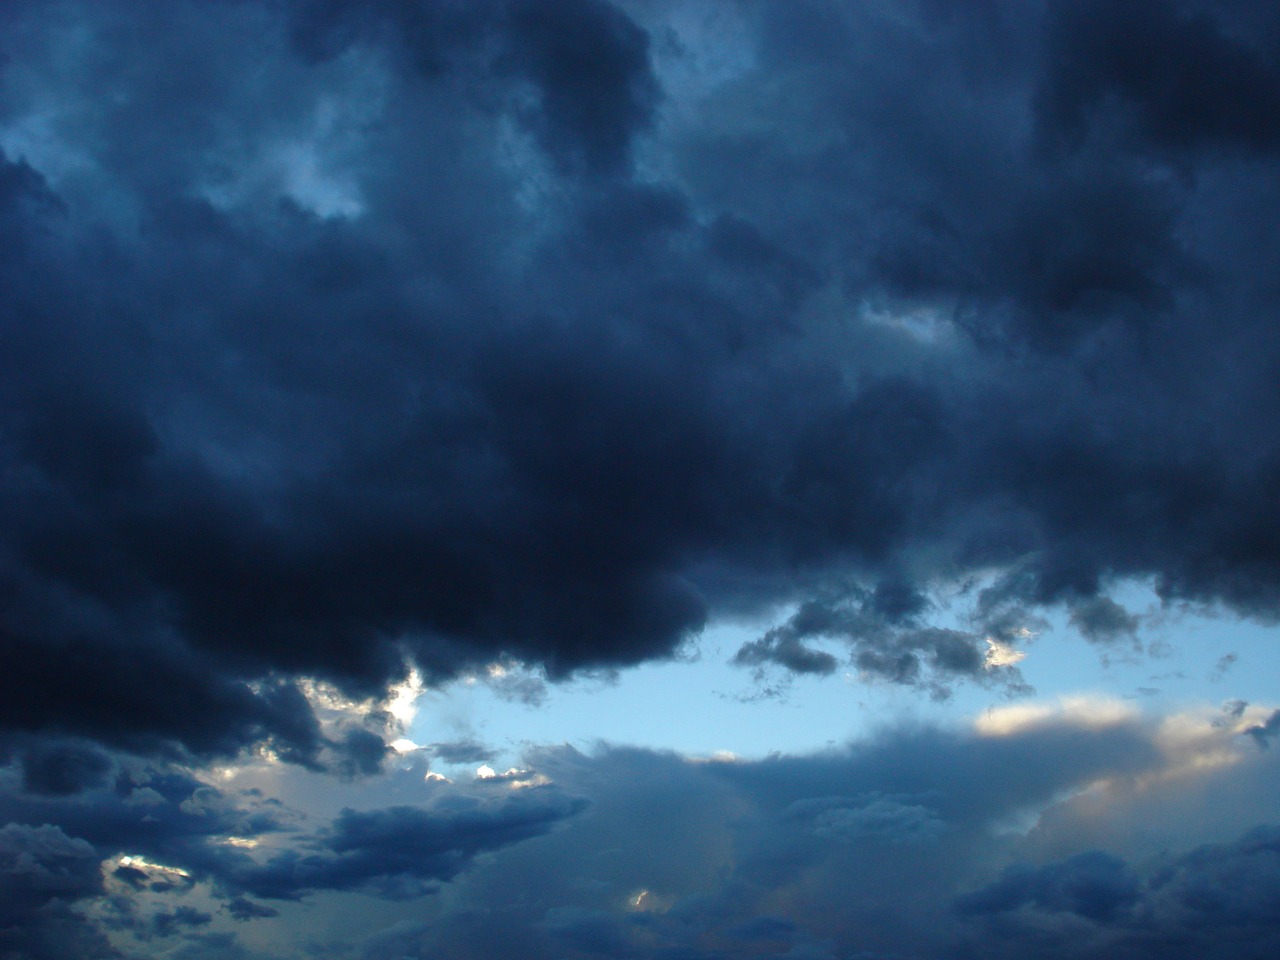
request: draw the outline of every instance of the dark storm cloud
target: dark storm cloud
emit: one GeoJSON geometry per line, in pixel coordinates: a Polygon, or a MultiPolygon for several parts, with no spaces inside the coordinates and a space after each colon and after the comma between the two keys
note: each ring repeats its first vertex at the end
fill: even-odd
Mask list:
{"type": "Polygon", "coordinates": [[[3,865],[4,896],[0,900],[4,905],[6,927],[14,926],[16,916],[57,899],[73,901],[101,891],[101,876],[93,848],[87,842],[69,837],[56,827],[47,825],[35,827],[9,823],[0,830],[0,855],[3,865]]]}
{"type": "Polygon", "coordinates": [[[669,656],[713,616],[809,603],[833,608],[829,629],[787,622],[739,654],[745,664],[830,674],[837,662],[813,641],[835,638],[865,675],[944,694],[952,681],[988,679],[981,639],[1011,640],[1048,605],[1078,610],[1086,630],[1128,634],[1104,597],[1129,577],[1152,581],[1163,596],[1267,618],[1280,614],[1280,453],[1273,432],[1280,339],[1275,332],[1275,109],[1280,31],[1274,18],[1241,3],[1023,3],[870,5],[741,3],[725,13],[735,29],[703,36],[683,3],[326,2],[138,4],[9,4],[0,36],[0,601],[0,724],[151,753],[226,756],[257,742],[295,763],[364,776],[386,755],[368,734],[323,732],[296,678],[317,677],[363,698],[404,677],[410,659],[434,682],[509,657],[544,668],[550,678],[669,656]],[[973,633],[931,623],[935,590],[979,579],[973,633]]]}
{"type": "Polygon", "coordinates": [[[96,927],[86,922],[72,907],[73,903],[102,893],[102,877],[93,846],[83,840],[66,835],[59,827],[46,824],[38,826],[10,823],[0,829],[0,951],[23,960],[59,960],[77,957],[107,958],[120,956],[96,927]]]}
{"type": "Polygon", "coordinates": [[[144,859],[111,867],[113,877],[137,891],[166,892],[187,890],[198,880],[217,878],[239,861],[235,849],[223,843],[228,835],[252,840],[273,836],[290,836],[299,832],[298,815],[278,802],[255,796],[228,795],[184,773],[165,770],[138,770],[121,774],[114,785],[69,796],[21,795],[7,791],[0,793],[0,818],[13,824],[55,824],[78,844],[92,864],[95,878],[102,860],[121,855],[144,859]],[[180,868],[183,874],[149,868],[147,863],[180,868]]]}
{"type": "Polygon", "coordinates": [[[963,913],[980,914],[1010,912],[1030,903],[1047,910],[1073,913],[1094,920],[1109,920],[1122,908],[1129,908],[1139,897],[1139,880],[1121,859],[1099,852],[1078,854],[1066,861],[1037,868],[1022,866],[1008,868],[996,883],[960,899],[958,906],[963,913]]]}
{"type": "Polygon", "coordinates": [[[1280,43],[1275,16],[1255,13],[1242,4],[1170,4],[1147,0],[1131,0],[1118,4],[1059,2],[1051,4],[1050,74],[1038,100],[1041,122],[1057,136],[1082,139],[1098,114],[1113,114],[1135,139],[1171,150],[1218,148],[1271,154],[1280,144],[1280,80],[1276,58],[1280,43]]]}
{"type": "Polygon", "coordinates": [[[432,743],[426,748],[430,755],[448,764],[479,763],[487,762],[493,758],[495,750],[476,740],[459,740],[459,741],[432,743]]]}
{"type": "Polygon", "coordinates": [[[1105,596],[1097,596],[1071,606],[1070,622],[1088,641],[1099,644],[1111,644],[1124,641],[1136,642],[1136,635],[1140,620],[1115,601],[1105,596]]]}
{"type": "MultiPolygon", "coordinates": [[[[1265,956],[1275,935],[1275,829],[1263,827],[1239,836],[1249,817],[1270,815],[1278,770],[1273,755],[1249,749],[1236,754],[1240,762],[1211,768],[1171,747],[1157,724],[1128,715],[1051,715],[993,736],[925,728],[892,730],[823,754],[750,761],[705,762],[644,750],[607,748],[588,756],[568,748],[543,749],[527,759],[566,789],[592,797],[591,810],[535,843],[517,846],[458,878],[447,909],[392,927],[347,951],[364,958],[492,956],[516,945],[528,957],[712,958],[754,955],[857,957],[1118,956],[1265,956]]],[[[1204,758],[1232,745],[1231,734],[1205,722],[1204,758]]]]}
{"type": "Polygon", "coordinates": [[[1103,954],[1131,957],[1267,957],[1280,946],[1280,840],[1274,827],[1257,827],[1231,843],[1204,846],[1154,864],[1146,876],[1140,876],[1121,859],[1096,851],[1038,867],[1013,867],[993,885],[959,899],[959,910],[969,915],[991,915],[978,943],[984,956],[1024,956],[1029,942],[1056,957],[1080,957],[1103,954]]]}
{"type": "MultiPolygon", "coordinates": [[[[476,792],[437,783],[424,795],[420,765],[409,776],[415,805],[343,811],[326,824],[255,790],[224,791],[174,769],[142,768],[135,760],[119,759],[128,769],[111,785],[60,797],[46,793],[21,795],[0,782],[0,819],[9,822],[0,832],[1,939],[20,959],[117,955],[105,945],[104,931],[141,942],[181,939],[196,944],[194,932],[223,921],[258,922],[278,917],[280,912],[257,898],[296,901],[321,891],[358,891],[393,900],[430,894],[474,865],[476,860],[559,828],[584,811],[589,801],[547,785],[476,792]]],[[[192,956],[211,956],[193,945],[192,956]]]]}
{"type": "Polygon", "coordinates": [[[758,639],[744,644],[732,659],[736,664],[762,667],[772,663],[795,673],[832,674],[840,663],[831,653],[806,645],[806,641],[820,640],[835,641],[851,648],[850,662],[864,678],[923,687],[945,697],[949,684],[959,678],[984,682],[996,678],[1015,687],[1022,683],[1016,670],[1006,667],[994,672],[986,665],[984,635],[923,625],[921,619],[929,606],[922,596],[899,585],[892,584],[833,603],[806,601],[789,620],[758,639]]]}
{"type": "Polygon", "coordinates": [[[110,757],[86,744],[50,742],[46,741],[37,743],[22,753],[21,765],[24,789],[31,792],[55,795],[65,795],[102,785],[112,767],[110,757]]]}
{"type": "Polygon", "coordinates": [[[244,897],[237,897],[227,902],[226,909],[235,920],[242,922],[278,916],[278,911],[268,906],[254,902],[244,897]]]}
{"type": "Polygon", "coordinates": [[[650,125],[659,92],[649,61],[649,37],[622,11],[604,0],[565,0],[551,5],[530,0],[483,0],[469,4],[450,0],[379,0],[369,4],[348,0],[294,1],[291,35],[308,56],[331,59],[350,45],[373,39],[400,47],[413,68],[431,79],[452,72],[488,75],[494,91],[518,98],[521,90],[502,91],[502,83],[513,79],[531,89],[536,103],[518,108],[515,115],[535,135],[559,166],[570,172],[613,172],[626,166],[634,136],[650,125]]]}
{"type": "Polygon", "coordinates": [[[0,872],[22,892],[3,901],[22,913],[21,957],[110,956],[101,931],[196,960],[228,956],[324,955],[345,960],[492,956],[515,950],[535,960],[554,957],[719,958],[752,954],[827,957],[1121,956],[1262,957],[1275,947],[1276,828],[1241,829],[1273,813],[1280,768],[1274,751],[1258,751],[1206,717],[1165,724],[1096,704],[1035,716],[1013,709],[987,733],[920,726],[892,728],[821,754],[710,762],[646,750],[603,747],[588,755],[566,746],[536,750],[524,759],[556,784],[525,789],[422,785],[421,764],[406,773],[420,797],[414,804],[345,811],[325,823],[294,819],[258,791],[224,792],[175,772],[137,770],[120,788],[61,797],[33,796],[0,812],[23,822],[0,830],[0,872]],[[255,955],[226,930],[261,924],[262,942],[287,943],[255,955]],[[419,901],[388,905],[371,921],[368,899],[335,896],[345,890],[419,901]],[[127,839],[135,859],[104,878],[101,865],[127,839]],[[42,950],[27,945],[71,930],[84,946],[42,950]],[[252,852],[222,842],[228,834],[265,841],[252,852]],[[188,872],[186,885],[162,884],[175,867],[188,872]],[[65,828],[28,825],[42,818],[66,824],[65,828]]]}
{"type": "Polygon", "coordinates": [[[566,796],[555,790],[533,788],[495,801],[460,795],[447,796],[429,808],[403,806],[371,811],[343,810],[326,833],[316,838],[314,853],[292,851],[276,856],[260,866],[246,863],[228,872],[225,880],[257,897],[292,899],[313,891],[365,889],[392,899],[420,896],[433,891],[452,878],[482,852],[494,850],[549,832],[555,825],[582,811],[587,801],[566,796]]]}

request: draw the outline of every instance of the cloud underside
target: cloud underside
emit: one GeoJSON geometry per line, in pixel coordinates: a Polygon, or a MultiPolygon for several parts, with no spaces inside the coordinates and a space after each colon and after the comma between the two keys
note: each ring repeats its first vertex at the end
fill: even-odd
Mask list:
{"type": "MultiPolygon", "coordinates": [[[[326,747],[292,678],[309,676],[367,698],[416,666],[436,681],[505,656],[545,666],[552,677],[668,656],[713,617],[808,601],[859,617],[879,603],[927,601],[919,610],[875,607],[879,625],[837,633],[864,674],[934,688],[980,675],[982,644],[1012,612],[1065,603],[1082,633],[1104,645],[1133,639],[1133,619],[1106,592],[1131,577],[1154,583],[1161,596],[1274,618],[1280,596],[1273,278],[1278,39],[1274,16],[1236,3],[991,3],[960,13],[924,1],[892,15],[870,6],[747,3],[719,13],[702,4],[337,2],[174,4],[156,21],[129,4],[7,4],[0,75],[0,381],[1,724],[96,738],[134,750],[228,755],[253,742],[314,765],[326,747]],[[943,633],[927,616],[930,591],[975,580],[985,583],[973,634],[943,633]]],[[[739,657],[820,674],[833,664],[789,626],[739,657]]]]}

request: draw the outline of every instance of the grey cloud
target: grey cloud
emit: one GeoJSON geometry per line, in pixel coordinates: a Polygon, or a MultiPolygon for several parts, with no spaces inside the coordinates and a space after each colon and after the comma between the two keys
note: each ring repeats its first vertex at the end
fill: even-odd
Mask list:
{"type": "Polygon", "coordinates": [[[237,897],[228,901],[226,908],[235,921],[247,921],[278,916],[278,911],[271,907],[250,900],[244,897],[237,897]]]}
{"type": "Polygon", "coordinates": [[[438,758],[446,763],[461,763],[484,762],[492,759],[494,753],[493,749],[478,741],[467,740],[433,743],[429,745],[428,749],[431,755],[438,758]]]}
{"type": "Polygon", "coordinates": [[[757,667],[758,678],[763,679],[762,666],[776,665],[794,673],[828,675],[838,670],[839,661],[831,653],[807,645],[814,640],[834,641],[849,646],[851,662],[865,678],[928,688],[937,696],[947,696],[950,685],[959,680],[986,682],[998,680],[1018,687],[1021,682],[1016,670],[1005,667],[993,671],[986,666],[984,638],[978,634],[952,629],[922,625],[920,618],[928,608],[928,602],[912,588],[891,584],[835,602],[807,601],[782,625],[767,631],[762,637],[744,644],[733,657],[734,664],[757,667]]]}
{"type": "Polygon", "coordinates": [[[732,660],[737,664],[757,666],[768,663],[775,663],[793,672],[826,675],[836,672],[838,661],[831,654],[805,646],[798,637],[772,629],[763,638],[743,644],[732,660]]]}
{"type": "Polygon", "coordinates": [[[1280,709],[1271,713],[1264,722],[1248,727],[1245,732],[1253,738],[1261,749],[1269,747],[1271,739],[1280,733],[1280,709]]]}
{"type": "Polygon", "coordinates": [[[38,742],[22,754],[23,789],[37,793],[53,795],[66,795],[102,785],[112,768],[111,760],[106,754],[87,745],[73,742],[60,743],[56,742],[38,742]]]}
{"type": "Polygon", "coordinates": [[[968,914],[1005,913],[1030,904],[1033,908],[990,923],[979,938],[970,940],[992,956],[1017,956],[1032,940],[1055,956],[1078,957],[1110,953],[1138,958],[1224,956],[1265,957],[1280,943],[1276,922],[1277,844],[1275,827],[1258,827],[1229,843],[1204,846],[1150,865],[1141,875],[1119,858],[1099,853],[1088,853],[1038,868],[1015,868],[990,887],[960,899],[960,908],[968,914]]]}
{"type": "Polygon", "coordinates": [[[101,892],[101,876],[94,848],[84,840],[67,836],[60,828],[46,824],[37,827],[11,823],[0,829],[0,856],[2,860],[6,927],[25,912],[55,900],[72,901],[101,892]]]}
{"type": "Polygon", "coordinates": [[[348,776],[377,774],[381,769],[383,761],[390,754],[390,749],[381,736],[368,730],[354,729],[348,731],[339,742],[334,745],[340,759],[338,765],[339,770],[348,776]]]}
{"type": "MultiPolygon", "coordinates": [[[[867,676],[943,695],[955,681],[983,679],[984,637],[1010,642],[1048,608],[1072,609],[1098,640],[1132,633],[1107,596],[1137,578],[1163,597],[1268,620],[1280,613],[1275,299],[1278,18],[1235,0],[869,4],[744,2],[723,7],[733,30],[689,38],[690,3],[174,0],[158,16],[149,4],[20,1],[0,12],[0,703],[14,788],[0,797],[12,844],[61,830],[30,862],[92,890],[71,849],[167,856],[227,895],[361,889],[408,895],[446,881],[515,911],[513,924],[631,950],[735,953],[732,932],[795,890],[794,953],[954,953],[921,927],[922,903],[998,884],[1008,844],[987,830],[1089,782],[1159,770],[1161,753],[1135,724],[1091,732],[1066,726],[994,741],[900,732],[842,756],[703,767],[640,752],[558,762],[596,804],[580,817],[560,794],[489,812],[362,812],[289,838],[294,856],[258,862],[210,844],[210,836],[283,834],[297,824],[261,798],[228,797],[149,758],[197,765],[260,745],[296,766],[374,778],[383,749],[369,732],[326,735],[298,681],[311,676],[364,698],[417,668],[436,683],[512,657],[558,678],[669,657],[718,614],[801,611],[739,652],[747,666],[831,673],[836,643],[867,676]],[[829,815],[838,845],[781,815],[794,802],[878,792],[909,808],[829,815]],[[895,844],[865,829],[877,817],[947,825],[932,843],[895,844]],[[635,885],[674,891],[666,914],[606,920],[635,885]],[[970,582],[972,631],[939,626],[938,594],[970,582]],[[540,848],[558,850],[596,885],[570,892],[540,848]],[[496,849],[511,875],[465,870],[496,849]],[[421,860],[396,860],[395,829],[421,860]]],[[[1062,907],[1125,871],[1071,859],[1095,843],[1035,860],[1036,897],[973,922],[1011,955],[1027,955],[1025,919],[1090,937],[1051,939],[1045,950],[1153,949],[1162,926],[1198,948],[1196,921],[1239,953],[1271,946],[1265,903],[1216,895],[1205,901],[1259,922],[1224,928],[1181,899],[1239,867],[1267,890],[1269,846],[1257,840],[1179,863],[1184,875],[1105,917],[1062,907]]],[[[112,953],[74,911],[72,891],[35,900],[4,948],[38,957],[112,953]]],[[[515,935],[463,910],[422,935],[447,948],[511,955],[515,935]]],[[[222,933],[195,933],[184,951],[247,955],[222,933]]],[[[121,875],[160,897],[161,877],[121,875]]],[[[1120,859],[1149,886],[1154,875],[1137,857],[1120,859]]]]}
{"type": "Polygon", "coordinates": [[[1214,669],[1210,672],[1209,677],[1211,682],[1221,681],[1239,660],[1239,655],[1233,652],[1222,655],[1215,664],[1214,669]]]}
{"type": "Polygon", "coordinates": [[[1113,644],[1125,641],[1137,644],[1137,630],[1141,620],[1109,597],[1098,596],[1073,605],[1071,609],[1070,621],[1088,641],[1098,644],[1113,644]]]}
{"type": "MultiPolygon", "coordinates": [[[[931,623],[937,589],[992,576],[1001,603],[976,602],[983,629],[1056,603],[1099,612],[1113,586],[1143,577],[1168,600],[1206,601],[1265,618],[1280,609],[1275,553],[1274,369],[1269,271],[1276,238],[1259,212],[1275,205],[1267,93],[1274,85],[1276,23],[1235,3],[986,3],[959,14],[927,1],[890,16],[875,5],[740,3],[724,14],[736,28],[708,40],[683,36],[682,3],[327,2],[170,4],[160,20],[131,4],[11,4],[5,14],[0,181],[3,504],[0,514],[4,725],[159,753],[227,756],[258,742],[301,765],[372,771],[375,744],[326,744],[292,682],[306,674],[370,696],[416,665],[439,681],[509,656],[559,677],[670,656],[714,616],[845,597],[877,627],[840,626],[861,671],[942,695],[954,679],[981,677],[981,642],[931,623]]],[[[831,672],[817,630],[795,623],[742,654],[750,663],[831,672]]]]}
{"type": "Polygon", "coordinates": [[[979,914],[1009,912],[1028,904],[1047,910],[1073,913],[1095,921],[1111,920],[1119,911],[1130,909],[1140,896],[1140,884],[1138,878],[1121,859],[1101,852],[1087,852],[1075,856],[1063,862],[1037,868],[1022,866],[1010,868],[992,885],[960,898],[957,905],[964,914],[979,914]]]}
{"type": "Polygon", "coordinates": [[[946,826],[927,805],[908,802],[911,798],[884,797],[873,794],[869,796],[818,798],[793,802],[784,812],[784,818],[809,820],[816,834],[834,839],[852,839],[871,836],[883,837],[893,842],[925,842],[935,838],[946,826]]]}
{"type": "MultiPolygon", "coordinates": [[[[369,956],[473,956],[519,945],[528,957],[728,957],[754,950],[801,955],[936,958],[974,955],[1076,957],[1098,948],[1155,956],[1162,932],[1194,930],[1190,914],[1166,926],[1163,917],[1214,871],[1229,874],[1234,840],[1198,853],[1193,836],[1236,833],[1243,809],[1232,803],[1203,806],[1171,787],[1120,789],[1113,808],[1071,796],[1089,783],[1146,783],[1171,761],[1156,748],[1157,725],[1132,718],[1097,727],[1062,718],[992,737],[927,729],[897,729],[821,755],[707,763],[649,751],[610,748],[589,756],[567,748],[545,749],[529,759],[565,788],[592,797],[591,811],[534,843],[515,846],[453,881],[450,908],[417,927],[399,926],[367,944],[369,956]],[[1133,845],[1142,831],[1130,826],[1122,808],[1128,801],[1134,821],[1167,831],[1154,837],[1155,853],[1133,845]],[[1110,836],[1089,835],[1083,826],[1110,823],[1110,836]]],[[[1195,789],[1245,790],[1255,814],[1266,810],[1276,771],[1269,754],[1249,752],[1241,766],[1197,773],[1195,789]]],[[[1266,900],[1267,881],[1260,872],[1256,894],[1234,893],[1217,929],[1250,920],[1253,899],[1266,900]]],[[[1266,870],[1267,844],[1253,844],[1256,869],[1266,870]]],[[[1187,942],[1206,950],[1212,936],[1193,934],[1187,942]]],[[[1236,948],[1247,942],[1242,933],[1229,935],[1236,948]]],[[[1265,943],[1266,915],[1256,918],[1265,943]]]]}
{"type": "Polygon", "coordinates": [[[115,784],[66,796],[0,793],[0,820],[17,824],[52,824],[76,839],[97,876],[100,862],[118,854],[144,858],[113,870],[114,876],[134,889],[159,893],[188,891],[195,882],[218,877],[237,856],[220,842],[228,836],[252,839],[298,832],[298,814],[277,801],[257,795],[227,794],[183,772],[167,769],[135,769],[122,772],[115,784]],[[148,868],[146,863],[180,867],[186,875],[148,868]]]}
{"type": "Polygon", "coordinates": [[[120,956],[101,931],[76,912],[72,905],[102,893],[102,876],[94,847],[83,839],[69,836],[57,826],[8,823],[0,829],[0,950],[22,960],[65,960],[78,956],[103,960],[120,956]]]}
{"type": "MultiPolygon", "coordinates": [[[[244,949],[214,925],[239,920],[295,932],[297,900],[318,895],[339,924],[343,910],[367,911],[367,901],[336,896],[347,890],[412,900],[386,914],[386,930],[349,941],[337,934],[306,947],[337,958],[466,957],[519,947],[528,956],[726,957],[757,950],[808,956],[947,957],[972,955],[1074,957],[1111,951],[1139,957],[1212,955],[1213,936],[1255,957],[1275,934],[1267,905],[1275,861],[1274,829],[1263,828],[1234,840],[1240,823],[1269,811],[1278,771],[1272,751],[1245,751],[1237,764],[1186,768],[1157,722],[1119,714],[1103,722],[1066,714],[989,735],[917,726],[893,728],[822,754],[708,762],[644,750],[604,748],[589,756],[567,747],[539,749],[526,759],[558,786],[518,789],[437,788],[422,805],[346,810],[328,823],[261,824],[267,845],[253,857],[214,841],[230,832],[253,837],[249,818],[275,806],[260,794],[228,794],[175,775],[153,774],[145,811],[156,827],[141,851],[151,861],[184,868],[226,903],[217,912],[182,899],[191,893],[153,887],[144,864],[134,880],[154,902],[117,918],[136,937],[179,936],[192,959],[244,949]]],[[[115,842],[107,791],[90,790],[71,797],[30,797],[3,815],[60,820],[69,828],[10,827],[23,851],[43,836],[42,860],[63,870],[65,895],[90,904],[103,892],[96,865],[115,842]]]]}
{"type": "Polygon", "coordinates": [[[195,909],[191,907],[179,907],[170,912],[161,911],[154,914],[150,919],[150,934],[155,936],[166,937],[185,929],[196,928],[208,925],[212,919],[212,915],[195,909]]]}
{"type": "Polygon", "coordinates": [[[425,804],[368,810],[345,809],[326,826],[312,827],[300,812],[256,791],[229,793],[177,771],[160,769],[122,777],[116,788],[85,791],[74,796],[0,796],[0,820],[58,823],[32,835],[36,839],[52,837],[82,855],[95,884],[86,894],[100,890],[99,861],[120,853],[143,859],[115,868],[114,876],[137,891],[180,892],[204,881],[229,900],[228,909],[235,920],[271,916],[270,909],[254,903],[244,895],[293,901],[316,891],[358,889],[397,899],[430,892],[470,866],[476,857],[546,833],[581,813],[588,802],[549,785],[514,788],[504,780],[501,790],[470,792],[454,786],[433,792],[425,804]],[[228,836],[243,841],[267,840],[277,852],[263,859],[225,842],[228,836]],[[65,840],[63,829],[75,832],[76,841],[65,840]]]}
{"type": "Polygon", "coordinates": [[[545,833],[585,809],[586,801],[549,789],[535,787],[500,799],[486,800],[474,796],[446,795],[428,808],[402,806],[370,811],[343,810],[326,833],[313,840],[314,852],[289,850],[259,866],[246,863],[229,864],[221,880],[261,898],[291,899],[319,890],[367,889],[392,899],[422,896],[455,876],[482,852],[495,850],[545,833]]]}
{"type": "Polygon", "coordinates": [[[649,62],[649,36],[615,5],[601,0],[574,0],[548,5],[525,0],[484,0],[474,3],[384,0],[370,4],[339,0],[290,3],[290,35],[308,57],[327,61],[352,46],[387,44],[400,49],[414,70],[432,81],[457,73],[467,74],[478,98],[506,95],[517,102],[509,108],[562,168],[573,173],[611,173],[626,169],[634,137],[650,125],[660,92],[649,62]],[[503,79],[530,87],[534,103],[524,103],[519,91],[502,91],[503,79]]]}

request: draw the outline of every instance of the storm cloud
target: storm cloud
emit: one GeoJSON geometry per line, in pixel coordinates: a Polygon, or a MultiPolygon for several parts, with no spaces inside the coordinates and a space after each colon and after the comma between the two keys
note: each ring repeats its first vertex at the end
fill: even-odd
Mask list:
{"type": "MultiPolygon", "coordinates": [[[[1274,408],[1270,204],[1276,23],[1237,4],[987,4],[964,15],[920,2],[891,17],[867,6],[742,4],[723,14],[724,41],[696,27],[704,7],[604,3],[176,3],[154,18],[129,5],[15,3],[5,12],[0,185],[4,255],[3,556],[6,723],[155,750],[170,744],[210,756],[269,738],[300,762],[316,764],[323,746],[288,678],[314,676],[368,696],[416,665],[438,680],[502,656],[545,665],[552,677],[668,656],[715,615],[897,584],[917,596],[982,572],[1009,604],[1071,604],[1090,636],[1123,632],[1099,593],[1130,578],[1153,581],[1162,595],[1270,618],[1277,610],[1274,408]]],[[[920,656],[943,674],[980,674],[977,639],[941,633],[922,616],[920,628],[857,649],[863,671],[915,683],[920,656]]],[[[827,657],[779,634],[739,659],[829,673],[827,657]]]]}
{"type": "Polygon", "coordinates": [[[980,733],[896,728],[818,755],[700,762],[669,753],[612,747],[585,754],[565,747],[543,749],[528,760],[566,789],[591,795],[592,807],[537,843],[525,844],[459,878],[453,905],[385,930],[364,945],[370,956],[482,956],[519,942],[531,957],[799,956],[846,957],[1086,956],[1108,951],[1129,956],[1265,956],[1274,940],[1275,830],[1251,819],[1268,815],[1277,769],[1271,752],[1259,752],[1239,733],[1187,718],[1186,741],[1175,743],[1139,715],[1100,703],[1028,717],[1011,708],[980,733]],[[1241,765],[1211,768],[1203,760],[1225,747],[1241,765]],[[1179,795],[1189,788],[1198,797],[1183,810],[1179,795]],[[1186,831],[1218,840],[1187,844],[1186,831]],[[573,864],[571,872],[548,871],[548,864],[573,864]]]}
{"type": "MultiPolygon", "coordinates": [[[[592,755],[530,749],[531,769],[460,787],[439,771],[501,754],[465,723],[397,749],[396,693],[492,674],[493,695],[536,709],[561,682],[685,656],[710,625],[752,622],[726,656],[765,683],[838,675],[944,700],[961,687],[1022,695],[1021,646],[1054,617],[1109,655],[1150,654],[1125,591],[1146,588],[1168,610],[1280,621],[1279,245],[1280,15],[1246,0],[907,0],[895,4],[696,0],[9,0],[0,10],[0,818],[5,950],[24,957],[113,956],[112,930],[214,956],[246,955],[220,923],[288,925],[324,897],[459,898],[439,929],[407,916],[368,942],[369,957],[476,941],[509,955],[517,927],[537,931],[535,955],[895,954],[1016,955],[1036,936],[1043,952],[1203,953],[1211,933],[1241,956],[1274,942],[1274,902],[1219,891],[1233,870],[1274,891],[1271,820],[1253,808],[1237,830],[1155,851],[1081,840],[1050,850],[998,839],[1003,827],[1071,791],[1167,771],[1169,737],[1134,720],[1002,738],[883,730],[862,753],[710,765],[619,748],[592,755]],[[488,897],[490,857],[596,856],[579,842],[624,807],[621,777],[685,850],[654,854],[645,885],[523,901],[488,897]],[[323,803],[310,820],[270,793],[223,790],[238,764],[284,764],[293,783],[398,793],[382,802],[323,803]],[[829,858],[863,849],[899,901],[829,858]],[[818,914],[846,886],[869,897],[835,927],[818,914]],[[910,893],[925,847],[949,850],[929,891],[910,893]],[[708,833],[661,810],[703,814],[746,818],[708,833]],[[889,918],[863,943],[847,934],[875,908],[889,918]],[[483,929],[496,902],[516,903],[514,925],[483,929]],[[921,917],[947,904],[936,940],[916,936],[921,917]],[[717,881],[728,848],[740,854],[731,884],[717,881]],[[964,770],[955,784],[929,775],[929,762],[964,770]],[[812,912],[783,910],[812,892],[812,912]]],[[[1278,728],[1274,706],[1251,708],[1242,743],[1266,748],[1278,728]]],[[[1232,740],[1214,757],[1268,771],[1274,753],[1232,740]]]]}

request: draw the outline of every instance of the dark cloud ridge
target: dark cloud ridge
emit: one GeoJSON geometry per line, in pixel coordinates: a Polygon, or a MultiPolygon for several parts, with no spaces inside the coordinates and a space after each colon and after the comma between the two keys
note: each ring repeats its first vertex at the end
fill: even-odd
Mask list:
{"type": "MultiPolygon", "coordinates": [[[[1151,579],[1163,596],[1273,619],[1280,610],[1280,515],[1275,508],[1276,238],[1263,212],[1275,206],[1276,22],[1233,3],[987,3],[961,14],[922,1],[890,19],[869,6],[740,4],[741,45],[720,79],[694,82],[697,49],[671,41],[659,7],[584,0],[562,3],[330,2],[173,4],[154,20],[135,5],[17,3],[4,13],[0,177],[0,653],[0,724],[138,749],[224,755],[266,740],[284,757],[314,766],[329,748],[292,679],[311,675],[370,696],[417,663],[436,681],[502,656],[543,664],[552,677],[668,656],[716,614],[854,594],[898,581],[911,602],[886,629],[845,631],[865,672],[926,687],[983,675],[977,635],[939,633],[919,599],[940,585],[996,570],[1005,607],[1071,604],[1096,639],[1127,636],[1129,624],[1097,599],[1126,578],[1151,579]]],[[[820,674],[834,667],[792,623],[741,658],[820,674]]],[[[376,751],[352,740],[348,769],[373,769],[376,751]]]]}

